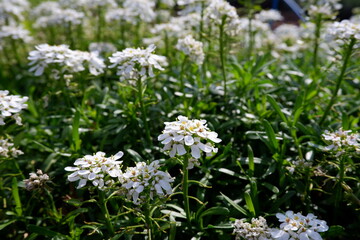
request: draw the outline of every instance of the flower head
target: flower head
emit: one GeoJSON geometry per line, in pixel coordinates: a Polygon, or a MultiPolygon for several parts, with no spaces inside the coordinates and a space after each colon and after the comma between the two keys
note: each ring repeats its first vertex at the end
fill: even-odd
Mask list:
{"type": "Polygon", "coordinates": [[[331,144],[327,146],[324,148],[328,151],[335,153],[336,156],[339,156],[345,153],[354,153],[359,154],[360,152],[360,135],[357,133],[350,131],[352,130],[348,130],[344,131],[341,127],[340,129],[334,132],[331,132],[327,130],[326,129],[322,136],[325,142],[331,144]]]}
{"type": "Polygon", "coordinates": [[[43,173],[42,170],[38,169],[36,173],[33,173],[33,172],[28,175],[30,175],[29,179],[25,179],[24,181],[25,185],[25,188],[30,191],[38,189],[42,189],[47,187],[47,183],[51,182],[49,177],[48,175],[43,173]]]}
{"type": "Polygon", "coordinates": [[[198,64],[200,65],[203,63],[205,55],[204,56],[203,47],[203,43],[199,41],[197,41],[191,36],[193,35],[189,35],[182,39],[179,39],[177,44],[176,47],[177,49],[181,51],[193,61],[198,64]]]}
{"type": "Polygon", "coordinates": [[[10,156],[14,158],[19,157],[17,156],[23,154],[23,152],[14,147],[14,143],[12,143],[10,138],[4,139],[1,136],[0,141],[0,157],[2,157],[9,158],[10,156]]]}
{"type": "Polygon", "coordinates": [[[28,99],[28,97],[22,97],[18,95],[8,95],[10,91],[4,90],[0,90],[0,125],[5,125],[4,119],[8,117],[12,117],[16,122],[17,125],[22,125],[22,120],[19,114],[21,110],[27,108],[27,104],[25,103],[28,99]]]}
{"type": "Polygon", "coordinates": [[[276,216],[281,223],[280,229],[271,229],[271,237],[274,239],[289,240],[287,239],[300,240],[306,239],[309,240],[320,240],[322,239],[319,232],[324,232],[328,230],[328,227],[325,221],[321,220],[318,220],[316,216],[312,214],[309,214],[306,216],[301,215],[303,214],[297,213],[296,214],[292,211],[287,211],[285,214],[277,213],[276,216]]]}
{"type": "Polygon", "coordinates": [[[269,228],[268,228],[266,220],[262,217],[261,216],[257,219],[258,218],[253,218],[251,219],[251,223],[245,222],[245,220],[244,219],[236,220],[234,224],[233,225],[234,229],[233,233],[236,234],[236,240],[244,239],[249,240],[263,240],[270,239],[270,235],[269,228]]]}
{"type": "Polygon", "coordinates": [[[148,165],[144,162],[138,162],[135,167],[128,167],[125,172],[125,173],[120,176],[119,179],[122,184],[123,193],[127,196],[128,199],[133,201],[134,204],[138,205],[144,202],[149,196],[152,200],[156,196],[162,198],[172,193],[172,189],[170,183],[174,181],[171,177],[169,173],[158,170],[160,166],[158,161],[154,161],[148,165]]]}
{"type": "Polygon", "coordinates": [[[111,57],[109,57],[111,63],[114,63],[109,67],[112,68],[117,67],[117,75],[119,75],[121,80],[130,79],[135,79],[145,76],[154,77],[153,68],[160,70],[164,70],[163,66],[167,66],[166,58],[152,53],[155,49],[155,45],[151,45],[145,49],[136,48],[138,49],[131,48],[127,48],[123,51],[114,53],[111,57]]]}
{"type": "Polygon", "coordinates": [[[73,73],[83,71],[88,67],[89,71],[92,75],[98,75],[104,72],[105,65],[103,59],[100,58],[96,52],[87,52],[76,50],[71,50],[67,45],[51,46],[47,44],[42,44],[35,46],[36,50],[30,52],[28,58],[31,62],[28,65],[32,66],[28,71],[33,72],[35,76],[41,76],[45,70],[49,65],[53,65],[57,66],[61,69],[62,73],[66,72],[73,73]]]}
{"type": "Polygon", "coordinates": [[[212,131],[208,128],[206,124],[206,120],[190,120],[186,117],[182,116],[178,116],[177,121],[171,122],[165,122],[165,128],[162,134],[158,136],[158,140],[164,145],[163,151],[164,150],[169,152],[170,157],[174,157],[176,154],[180,156],[185,154],[190,151],[193,158],[198,159],[201,157],[201,151],[205,152],[207,155],[211,155],[219,150],[214,147],[214,143],[218,143],[222,140],[218,138],[218,134],[212,131]]]}
{"type": "Polygon", "coordinates": [[[87,155],[82,158],[77,159],[74,163],[75,167],[66,167],[64,170],[74,172],[68,176],[68,181],[72,182],[80,180],[77,189],[81,188],[87,185],[87,181],[91,181],[94,186],[101,190],[107,187],[109,187],[115,182],[112,180],[106,180],[109,178],[115,178],[119,177],[122,173],[121,168],[122,161],[116,161],[124,155],[121,151],[113,156],[106,158],[104,152],[98,152],[93,155],[87,155]]]}

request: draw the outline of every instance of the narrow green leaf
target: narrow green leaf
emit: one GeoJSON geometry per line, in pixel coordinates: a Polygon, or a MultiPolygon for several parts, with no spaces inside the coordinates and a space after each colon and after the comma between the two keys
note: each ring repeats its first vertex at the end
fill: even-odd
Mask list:
{"type": "Polygon", "coordinates": [[[43,236],[53,237],[57,236],[61,236],[65,237],[65,236],[59,233],[48,229],[49,228],[34,225],[30,224],[28,227],[30,232],[36,233],[43,236]]]}
{"type": "Polygon", "coordinates": [[[4,223],[0,225],[0,230],[4,229],[5,228],[9,225],[17,221],[14,219],[13,220],[9,220],[4,223]]]}
{"type": "Polygon", "coordinates": [[[247,206],[252,216],[252,217],[256,216],[255,208],[254,207],[253,202],[249,193],[247,192],[245,192],[244,195],[246,203],[247,206]]]}
{"type": "Polygon", "coordinates": [[[277,102],[269,95],[267,95],[267,99],[268,101],[274,109],[285,123],[288,123],[288,120],[284,114],[281,110],[281,109],[277,102]]]}
{"type": "Polygon", "coordinates": [[[290,198],[296,194],[296,192],[294,191],[288,191],[288,192],[275,202],[272,207],[270,211],[271,212],[277,211],[277,210],[283,203],[287,202],[290,198]]]}
{"type": "Polygon", "coordinates": [[[21,201],[19,195],[18,186],[18,182],[16,177],[13,177],[12,182],[12,193],[15,203],[15,210],[18,216],[21,216],[22,214],[22,206],[21,201]]]}
{"type": "Polygon", "coordinates": [[[274,148],[276,152],[279,152],[279,144],[277,139],[276,138],[275,133],[271,125],[267,120],[263,120],[263,122],[268,139],[270,145],[274,148]]]}
{"type": "Polygon", "coordinates": [[[231,212],[227,209],[229,208],[223,207],[219,207],[219,206],[217,207],[212,207],[204,211],[200,214],[200,218],[205,217],[203,216],[214,215],[226,215],[230,213],[231,212]]]}
{"type": "Polygon", "coordinates": [[[241,213],[246,216],[248,216],[248,212],[244,208],[240,206],[228,197],[222,193],[221,194],[228,203],[241,213]]]}
{"type": "Polygon", "coordinates": [[[250,177],[252,177],[254,173],[255,170],[254,157],[253,151],[250,145],[247,145],[248,151],[248,163],[249,169],[248,173],[250,177]]]}
{"type": "Polygon", "coordinates": [[[78,151],[80,148],[81,142],[79,134],[80,117],[80,113],[79,110],[77,110],[74,117],[73,121],[72,130],[72,148],[74,151],[78,151]]]}
{"type": "Polygon", "coordinates": [[[301,114],[302,114],[303,110],[304,110],[303,107],[298,108],[296,111],[295,111],[293,119],[292,126],[295,126],[297,123],[301,114]]]}

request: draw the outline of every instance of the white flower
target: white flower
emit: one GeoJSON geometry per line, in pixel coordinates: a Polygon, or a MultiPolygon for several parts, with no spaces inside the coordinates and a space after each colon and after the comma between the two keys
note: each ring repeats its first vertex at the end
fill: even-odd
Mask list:
{"type": "Polygon", "coordinates": [[[22,26],[2,26],[0,30],[0,41],[7,38],[11,40],[20,40],[26,43],[30,42],[32,40],[32,36],[31,38],[29,31],[25,30],[22,26]]]}
{"type": "Polygon", "coordinates": [[[280,12],[274,9],[270,9],[268,10],[263,10],[256,14],[255,15],[255,19],[259,20],[263,22],[280,21],[284,20],[283,19],[283,17],[280,12]]]}
{"type": "Polygon", "coordinates": [[[10,138],[4,139],[1,136],[0,141],[0,157],[4,157],[7,158],[11,157],[15,158],[24,153],[13,146],[15,145],[12,143],[10,138]]]}
{"type": "Polygon", "coordinates": [[[225,23],[230,23],[235,20],[238,19],[238,14],[237,16],[236,8],[230,5],[227,1],[223,0],[211,0],[209,5],[205,8],[204,13],[204,19],[209,23],[214,23],[217,25],[221,25],[223,20],[224,17],[225,19],[225,23]]]}
{"type": "Polygon", "coordinates": [[[182,116],[178,116],[177,121],[171,122],[165,122],[165,128],[162,134],[158,136],[158,140],[164,145],[163,150],[168,151],[170,157],[174,157],[176,155],[182,156],[183,155],[190,151],[193,158],[198,159],[201,157],[201,151],[205,152],[210,157],[213,153],[217,153],[218,149],[213,146],[213,143],[218,143],[222,140],[218,138],[218,134],[212,131],[208,128],[206,124],[206,120],[190,120],[186,117],[182,116]]]}
{"type": "Polygon", "coordinates": [[[45,28],[51,26],[59,26],[66,27],[71,26],[78,25],[82,24],[82,20],[84,19],[85,15],[83,12],[80,12],[73,9],[65,9],[57,8],[52,11],[48,11],[49,15],[42,15],[38,17],[34,25],[35,27],[40,28],[45,28]]]}
{"type": "Polygon", "coordinates": [[[25,183],[25,188],[30,191],[33,190],[38,189],[45,188],[47,183],[50,182],[50,179],[48,175],[43,173],[40,169],[35,173],[33,173],[33,172],[28,175],[30,175],[29,179],[26,179],[22,181],[25,183]]]}
{"type": "Polygon", "coordinates": [[[80,180],[77,189],[81,188],[86,186],[87,181],[91,181],[93,185],[101,190],[107,187],[109,187],[113,184],[113,180],[106,181],[108,177],[115,178],[119,177],[122,173],[121,168],[122,161],[116,161],[124,155],[121,151],[113,156],[106,158],[104,152],[98,152],[93,155],[87,155],[82,158],[77,159],[74,163],[75,167],[66,167],[64,170],[74,172],[68,176],[68,181],[72,182],[80,180]]]}
{"type": "Polygon", "coordinates": [[[183,39],[179,39],[177,44],[176,47],[178,50],[182,51],[185,55],[189,56],[191,60],[200,65],[203,63],[205,55],[204,56],[203,47],[203,43],[199,41],[196,41],[190,34],[183,39]]]}
{"type": "Polygon", "coordinates": [[[26,0],[3,0],[1,1],[0,2],[0,23],[8,21],[9,23],[13,23],[19,20],[23,20],[24,19],[23,12],[24,12],[29,9],[30,5],[30,3],[26,0]]]}
{"type": "Polygon", "coordinates": [[[249,240],[263,240],[270,239],[270,235],[269,228],[268,228],[266,220],[262,217],[261,216],[257,219],[258,218],[252,218],[250,223],[245,222],[245,219],[236,220],[234,224],[233,225],[234,229],[233,234],[236,234],[236,240],[244,239],[249,240]]]}
{"type": "Polygon", "coordinates": [[[273,239],[288,240],[288,239],[295,240],[320,240],[322,239],[319,232],[324,232],[328,230],[328,227],[325,221],[318,220],[316,216],[312,214],[305,216],[299,213],[294,214],[294,211],[287,211],[285,214],[277,213],[276,216],[279,220],[281,222],[280,229],[271,229],[271,236],[273,239]]]}
{"type": "Polygon", "coordinates": [[[83,8],[91,10],[95,10],[99,7],[116,7],[118,6],[115,0],[60,0],[59,2],[61,6],[65,7],[66,8],[74,8],[81,9],[83,8]]]}
{"type": "Polygon", "coordinates": [[[164,70],[163,66],[167,66],[166,58],[152,53],[155,49],[155,45],[151,45],[145,49],[136,48],[138,49],[131,48],[127,48],[123,51],[114,53],[109,59],[112,65],[108,67],[112,68],[117,67],[117,74],[121,80],[126,79],[135,79],[145,76],[154,77],[153,68],[160,70],[164,70]]]}
{"type": "Polygon", "coordinates": [[[170,183],[174,181],[169,174],[169,173],[158,170],[160,166],[158,161],[154,161],[148,165],[144,162],[137,163],[135,167],[128,167],[125,172],[119,177],[119,181],[122,183],[123,193],[127,196],[128,200],[132,200],[134,204],[138,205],[144,202],[149,197],[152,199],[156,196],[160,198],[163,198],[168,195],[172,194],[172,188],[170,183]]]}
{"type": "Polygon", "coordinates": [[[97,53],[93,52],[92,53],[75,50],[71,50],[67,45],[51,46],[47,44],[42,44],[35,46],[36,50],[30,52],[28,58],[31,62],[28,65],[32,66],[28,71],[33,72],[35,76],[41,76],[46,68],[50,65],[56,64],[55,65],[61,68],[62,73],[67,72],[73,73],[83,71],[88,67],[89,71],[92,75],[98,75],[104,72],[105,65],[103,59],[100,58],[97,53]]]}
{"type": "Polygon", "coordinates": [[[133,16],[136,16],[139,20],[137,20],[136,18],[132,19],[136,22],[140,21],[146,22],[150,22],[154,20],[156,16],[155,12],[154,11],[155,3],[154,1],[144,0],[125,0],[123,4],[123,8],[127,10],[125,11],[132,12],[133,16]]]}
{"type": "Polygon", "coordinates": [[[332,152],[337,156],[339,156],[345,153],[360,153],[360,135],[357,133],[350,130],[345,131],[340,128],[340,129],[334,132],[330,132],[326,129],[322,136],[325,142],[329,143],[331,145],[326,146],[325,149],[332,152]]]}
{"type": "Polygon", "coordinates": [[[330,25],[327,30],[328,36],[326,37],[330,38],[344,40],[349,40],[353,38],[357,40],[360,40],[360,24],[351,22],[348,20],[343,20],[340,22],[335,22],[331,25],[330,25]]]}
{"type": "Polygon", "coordinates": [[[8,117],[11,117],[15,120],[17,125],[22,125],[21,118],[19,114],[21,110],[27,108],[27,104],[24,103],[28,100],[28,97],[22,97],[18,95],[8,95],[10,91],[4,90],[0,90],[0,125],[5,125],[4,119],[8,117]]]}

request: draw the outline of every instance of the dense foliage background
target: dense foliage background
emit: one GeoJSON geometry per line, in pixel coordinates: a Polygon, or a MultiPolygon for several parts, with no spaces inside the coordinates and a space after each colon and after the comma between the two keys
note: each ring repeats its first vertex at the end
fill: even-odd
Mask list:
{"type": "MultiPolygon", "coordinates": [[[[237,219],[264,216],[271,228],[279,225],[275,214],[289,210],[306,214],[311,213],[326,221],[330,229],[321,235],[325,239],[360,239],[359,145],[354,149],[344,147],[342,155],[325,149],[331,142],[325,141],[322,135],[325,131],[350,130],[354,133],[358,132],[360,115],[359,72],[359,18],[353,17],[355,35],[348,34],[329,37],[336,18],[336,8],[332,9],[330,15],[306,12],[306,20],[281,31],[279,27],[288,25],[280,20],[260,20],[256,16],[261,10],[261,1],[242,1],[242,8],[237,9],[236,23],[232,26],[231,17],[220,11],[218,21],[204,16],[210,1],[190,1],[185,5],[171,1],[139,1],[140,5],[149,2],[154,15],[150,20],[145,18],[145,9],[110,22],[108,15],[114,8],[109,1],[59,1],[61,8],[74,10],[84,14],[77,24],[68,19],[50,24],[49,16],[61,16],[53,9],[55,13],[36,13],[35,9],[42,1],[32,1],[22,7],[15,1],[1,0],[0,5],[0,90],[7,90],[13,95],[28,96],[27,108],[20,112],[23,124],[18,126],[12,118],[5,118],[5,125],[0,126],[0,140],[8,139],[24,153],[16,157],[0,155],[0,237],[6,239],[145,239],[149,222],[144,215],[144,209],[116,194],[109,196],[117,190],[106,191],[106,204],[116,233],[111,234],[99,206],[100,196],[94,187],[76,189],[77,183],[68,182],[65,167],[72,166],[76,159],[102,151],[109,156],[124,151],[122,159],[124,167],[133,166],[138,162],[160,161],[162,169],[174,177],[174,194],[155,203],[151,217],[154,223],[155,239],[234,239],[232,223],[237,219]],[[194,119],[206,119],[209,129],[216,132],[222,141],[215,144],[219,152],[210,157],[201,156],[199,166],[189,170],[189,189],[191,218],[184,213],[183,196],[183,169],[181,156],[170,157],[157,139],[164,129],[164,122],[171,122],[181,115],[194,119]],[[70,49],[90,52],[89,45],[95,42],[107,42],[114,48],[99,53],[107,67],[98,75],[90,74],[89,65],[84,64],[84,71],[72,72],[58,64],[49,64],[40,76],[35,76],[29,65],[29,53],[42,43],[53,45],[67,44],[70,49]],[[111,55],[126,48],[147,48],[152,42],[157,46],[154,53],[166,57],[168,64],[163,66],[164,70],[154,69],[155,76],[144,78],[139,91],[139,82],[120,80],[115,68],[109,68],[111,55]],[[202,43],[205,58],[202,64],[194,62],[191,57],[176,47],[178,40],[189,34],[202,43]],[[39,169],[51,178],[44,187],[27,192],[24,180],[39,169]],[[194,20],[180,20],[187,14],[183,9],[191,10],[192,4],[199,4],[198,18],[194,20]],[[20,26],[29,33],[7,35],[5,30],[6,25],[20,26]],[[18,7],[15,15],[6,15],[6,7],[18,7]],[[40,25],[39,19],[45,16],[49,17],[40,25]]],[[[116,1],[118,7],[126,8],[123,1],[116,1]]],[[[307,9],[306,2],[300,2],[307,9]]]]}

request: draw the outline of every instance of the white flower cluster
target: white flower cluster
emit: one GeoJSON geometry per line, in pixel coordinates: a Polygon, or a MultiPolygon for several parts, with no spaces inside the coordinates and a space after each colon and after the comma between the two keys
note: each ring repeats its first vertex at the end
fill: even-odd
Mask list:
{"type": "Polygon", "coordinates": [[[203,63],[205,56],[203,49],[203,43],[199,41],[197,41],[191,36],[193,35],[189,35],[182,39],[179,39],[177,43],[176,48],[181,51],[193,61],[196,63],[200,65],[203,63]]]}
{"type": "Polygon", "coordinates": [[[238,14],[237,16],[236,8],[230,5],[227,1],[223,0],[211,0],[209,5],[205,8],[204,13],[204,17],[205,21],[214,23],[217,25],[221,25],[224,17],[226,23],[230,23],[235,20],[238,19],[238,14]]]}
{"type": "Polygon", "coordinates": [[[145,49],[136,48],[138,49],[131,48],[127,48],[120,52],[113,53],[109,59],[112,65],[108,67],[112,68],[117,67],[117,75],[120,76],[120,80],[124,80],[135,79],[145,76],[154,77],[153,68],[160,70],[164,70],[163,66],[167,65],[166,57],[157,55],[152,53],[155,49],[155,45],[151,45],[145,49]]]}
{"type": "Polygon", "coordinates": [[[79,189],[86,186],[87,181],[91,181],[94,186],[101,190],[111,186],[115,182],[108,177],[115,178],[119,177],[122,173],[121,168],[122,161],[116,161],[124,155],[121,151],[113,156],[106,158],[104,152],[98,152],[93,155],[87,155],[82,158],[77,159],[74,163],[75,167],[66,167],[64,170],[74,172],[67,177],[70,182],[74,182],[80,180],[77,188],[79,189]]]}
{"type": "Polygon", "coordinates": [[[98,54],[111,53],[117,51],[116,46],[109,42],[91,42],[89,46],[89,51],[92,52],[96,52],[98,54]]]}
{"type": "Polygon", "coordinates": [[[280,43],[276,43],[275,48],[278,50],[290,52],[296,52],[304,48],[304,43],[300,38],[300,27],[297,26],[292,24],[282,24],[274,30],[274,33],[277,40],[277,42],[281,42],[280,43]]]}
{"type": "Polygon", "coordinates": [[[59,1],[62,6],[68,8],[75,8],[79,9],[83,8],[91,10],[95,10],[99,7],[111,7],[113,8],[118,6],[115,0],[61,0],[59,1]]]}
{"type": "Polygon", "coordinates": [[[201,151],[205,152],[210,157],[213,153],[217,153],[218,149],[214,147],[214,143],[218,143],[222,140],[218,138],[218,134],[212,131],[208,128],[206,124],[206,120],[190,120],[186,117],[182,116],[178,116],[177,121],[171,122],[165,122],[165,128],[162,134],[158,136],[158,140],[165,145],[162,150],[169,151],[170,157],[174,157],[177,153],[180,156],[186,154],[190,150],[193,158],[198,159],[201,157],[201,151]],[[200,141],[206,141],[204,143],[200,141]]]}
{"type": "Polygon", "coordinates": [[[127,11],[125,12],[131,13],[132,16],[135,16],[131,19],[135,22],[137,22],[140,20],[144,22],[150,22],[154,20],[156,16],[155,12],[154,11],[155,3],[154,1],[144,0],[125,0],[124,4],[123,2],[123,8],[127,11]]]}
{"type": "Polygon", "coordinates": [[[341,128],[335,132],[331,132],[327,130],[322,134],[322,136],[326,143],[328,143],[331,145],[326,146],[325,149],[332,152],[336,153],[336,157],[346,153],[352,153],[354,152],[358,154],[360,153],[360,135],[359,133],[355,133],[350,130],[345,131],[341,128]]]}
{"type": "Polygon", "coordinates": [[[4,119],[8,117],[12,117],[16,122],[17,125],[22,125],[22,120],[19,114],[21,110],[27,108],[27,104],[24,103],[28,100],[28,97],[24,97],[17,95],[9,95],[9,91],[5,90],[0,90],[0,125],[5,125],[4,119]]]}
{"type": "Polygon", "coordinates": [[[256,14],[255,15],[255,19],[259,20],[263,22],[281,21],[283,20],[283,17],[279,11],[274,9],[271,9],[267,10],[263,10],[256,14]]]}
{"type": "Polygon", "coordinates": [[[44,28],[52,26],[61,26],[66,27],[71,26],[78,25],[82,24],[82,22],[85,16],[86,15],[82,12],[77,11],[73,9],[65,9],[57,8],[50,11],[48,11],[49,15],[42,15],[37,18],[35,23],[34,26],[40,28],[44,28]]]}
{"type": "Polygon", "coordinates": [[[270,234],[269,230],[270,230],[267,224],[266,219],[260,216],[257,220],[257,218],[253,218],[251,219],[251,223],[245,222],[245,219],[236,220],[234,224],[233,225],[234,229],[232,233],[236,235],[236,240],[246,239],[247,240],[265,240],[270,239],[270,234]]]}
{"type": "Polygon", "coordinates": [[[0,24],[1,22],[5,22],[7,21],[13,23],[17,21],[15,20],[22,20],[24,19],[23,14],[23,12],[29,9],[30,5],[28,1],[26,0],[0,0],[0,24]]]}
{"type": "Polygon", "coordinates": [[[122,184],[122,192],[127,196],[128,200],[132,200],[134,204],[138,205],[142,203],[147,200],[147,198],[153,199],[155,195],[161,198],[163,198],[168,195],[172,194],[172,188],[170,183],[174,181],[170,174],[159,170],[160,165],[158,161],[153,161],[148,165],[144,162],[138,162],[135,167],[128,167],[125,172],[118,178],[122,184]]]}
{"type": "Polygon", "coordinates": [[[29,32],[21,26],[2,26],[0,30],[0,44],[3,39],[18,40],[20,40],[26,43],[30,42],[32,39],[29,32]]]}
{"type": "Polygon", "coordinates": [[[341,9],[343,5],[339,4],[340,0],[307,0],[305,3],[305,9],[306,9],[309,16],[314,18],[320,15],[321,15],[322,18],[327,18],[332,19],[336,17],[336,11],[341,9]]]}
{"type": "Polygon", "coordinates": [[[287,211],[285,214],[277,213],[276,216],[281,223],[280,229],[271,229],[271,235],[272,239],[287,240],[291,239],[292,240],[321,240],[322,238],[319,232],[327,232],[328,228],[326,221],[320,220],[313,214],[308,214],[306,217],[299,213],[294,214],[293,211],[287,211]]]}
{"type": "Polygon", "coordinates": [[[39,189],[46,187],[46,184],[51,181],[50,180],[48,175],[43,173],[42,170],[38,169],[36,173],[32,173],[28,174],[30,175],[29,179],[26,179],[22,181],[25,183],[25,188],[30,191],[32,190],[39,189]]]}
{"type": "Polygon", "coordinates": [[[348,20],[343,20],[340,22],[335,22],[327,28],[328,37],[336,39],[344,40],[348,40],[354,38],[357,40],[360,40],[360,24],[358,23],[353,23],[348,20]]]}
{"type": "Polygon", "coordinates": [[[15,158],[22,154],[24,153],[22,151],[17,149],[14,147],[14,143],[10,142],[10,139],[4,139],[0,138],[0,157],[2,157],[9,158],[10,156],[15,158]]]}
{"type": "Polygon", "coordinates": [[[92,53],[75,50],[71,50],[67,45],[51,46],[47,44],[42,44],[35,46],[36,50],[30,52],[28,59],[31,61],[28,65],[32,66],[28,71],[33,72],[35,76],[41,76],[46,68],[50,65],[54,64],[60,67],[63,73],[67,71],[71,73],[83,71],[85,70],[87,65],[89,72],[93,75],[98,75],[104,72],[105,65],[103,60],[96,53],[92,53]]]}

